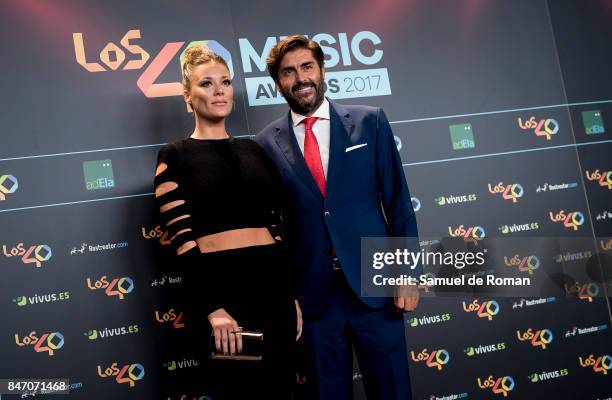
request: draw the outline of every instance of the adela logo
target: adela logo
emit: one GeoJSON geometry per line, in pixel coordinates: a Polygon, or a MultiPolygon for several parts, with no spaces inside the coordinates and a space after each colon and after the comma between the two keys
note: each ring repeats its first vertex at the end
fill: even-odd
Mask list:
{"type": "Polygon", "coordinates": [[[540,261],[538,257],[534,255],[521,257],[517,253],[513,257],[509,258],[506,256],[504,256],[504,262],[506,266],[511,267],[517,267],[519,271],[529,273],[531,276],[535,270],[539,268],[540,265],[540,261]]]}
{"type": "MultiPolygon", "coordinates": [[[[145,69],[137,81],[138,88],[148,97],[182,96],[183,92],[182,82],[156,83],[157,79],[180,50],[184,49],[178,61],[182,58],[185,50],[195,45],[201,45],[208,48],[223,58],[228,65],[232,77],[234,75],[231,55],[228,50],[216,41],[212,40],[191,41],[186,47],[184,41],[166,43],[160,51],[145,69]]],[[[129,42],[132,40],[141,39],[140,29],[129,30],[119,41],[123,48],[109,41],[99,54],[100,61],[112,70],[116,70],[123,64],[122,70],[131,70],[140,69],[146,64],[150,57],[149,53],[139,46],[129,42]],[[131,60],[123,65],[127,55],[123,49],[140,58],[131,60]],[[114,57],[110,58],[112,53],[114,57]]],[[[102,72],[108,70],[98,62],[88,62],[86,58],[83,33],[73,33],[73,39],[76,61],[89,72],[102,72]]]]}
{"type": "Polygon", "coordinates": [[[64,336],[60,332],[44,333],[40,338],[36,335],[36,331],[32,331],[20,341],[19,334],[15,334],[15,339],[17,346],[23,347],[26,346],[34,346],[34,350],[37,352],[47,352],[49,356],[53,356],[55,351],[61,349],[64,345],[64,336]]]}
{"type": "Polygon", "coordinates": [[[612,356],[608,355],[604,355],[596,357],[592,354],[590,354],[589,357],[585,358],[579,357],[579,362],[580,366],[584,367],[584,368],[593,366],[593,371],[597,373],[602,373],[603,375],[607,375],[609,370],[612,369],[612,356]]]}
{"type": "Polygon", "coordinates": [[[8,251],[6,245],[3,245],[3,252],[4,256],[8,257],[21,256],[21,259],[24,264],[35,264],[37,268],[41,267],[43,262],[48,261],[52,256],[52,252],[51,247],[45,244],[41,245],[32,245],[26,250],[23,243],[19,243],[8,251]]]}
{"type": "Polygon", "coordinates": [[[18,181],[16,177],[12,175],[2,175],[0,178],[0,201],[6,200],[6,195],[14,193],[18,188],[18,181]]]}
{"type": "Polygon", "coordinates": [[[608,189],[612,190],[612,170],[608,171],[604,171],[600,172],[598,168],[590,174],[588,170],[585,172],[587,180],[592,181],[596,181],[599,185],[608,189]]]}
{"type": "Polygon", "coordinates": [[[417,362],[426,361],[426,365],[429,367],[437,367],[438,371],[442,370],[442,367],[447,364],[450,360],[450,355],[448,351],[444,349],[434,350],[430,354],[426,348],[420,352],[416,355],[412,350],[411,353],[412,361],[417,362]]]}
{"type": "Polygon", "coordinates": [[[496,185],[488,184],[488,189],[491,194],[501,194],[503,199],[510,200],[516,204],[519,198],[523,197],[524,193],[523,186],[517,183],[505,185],[503,182],[500,182],[496,185]]]}
{"type": "Polygon", "coordinates": [[[518,124],[521,129],[526,130],[533,130],[536,136],[545,136],[547,140],[551,140],[551,136],[557,134],[559,130],[559,123],[554,119],[542,119],[536,122],[536,118],[533,116],[523,122],[521,118],[518,118],[518,124]]]}
{"type": "Polygon", "coordinates": [[[477,316],[481,318],[487,318],[490,322],[495,315],[499,314],[500,310],[499,303],[494,300],[483,301],[481,305],[477,298],[468,305],[465,301],[462,302],[464,311],[468,313],[476,312],[477,316]]]}
{"type": "Polygon", "coordinates": [[[540,347],[544,350],[548,344],[552,342],[554,337],[552,332],[548,329],[543,329],[534,331],[530,328],[523,334],[518,330],[515,332],[519,341],[525,341],[530,340],[532,345],[535,347],[540,347]]]}
{"type": "Polygon", "coordinates": [[[463,237],[465,242],[472,242],[476,244],[478,241],[484,239],[486,235],[485,230],[481,226],[469,227],[466,229],[464,225],[460,225],[458,228],[454,229],[450,226],[448,227],[449,235],[452,237],[463,237]]]}
{"type": "Polygon", "coordinates": [[[475,147],[475,142],[472,128],[471,124],[467,123],[465,124],[461,124],[449,125],[449,128],[453,150],[471,149],[475,147]]]}
{"type": "Polygon", "coordinates": [[[549,212],[549,215],[552,222],[563,222],[563,226],[569,229],[578,230],[578,228],[584,224],[585,218],[582,212],[578,211],[570,212],[566,213],[562,210],[554,215],[553,212],[549,212]]]}
{"type": "Polygon", "coordinates": [[[142,380],[145,374],[145,370],[143,365],[138,363],[130,364],[124,366],[120,369],[117,367],[118,363],[113,363],[110,367],[106,368],[103,373],[100,365],[97,366],[98,375],[103,378],[115,376],[116,378],[116,382],[120,384],[123,383],[129,383],[130,387],[134,386],[136,382],[142,380]]]}
{"type": "Polygon", "coordinates": [[[491,375],[484,381],[477,377],[477,382],[478,386],[482,389],[486,389],[490,388],[494,394],[501,394],[505,397],[507,397],[508,393],[514,389],[515,385],[514,379],[510,376],[495,378],[491,375]]]}
{"type": "Polygon", "coordinates": [[[115,278],[109,283],[106,275],[104,275],[98,280],[96,280],[92,285],[91,279],[87,277],[86,281],[88,288],[92,290],[105,289],[105,294],[108,296],[118,296],[120,300],[124,300],[125,294],[128,294],[132,292],[134,288],[134,283],[132,279],[128,277],[115,278]]]}

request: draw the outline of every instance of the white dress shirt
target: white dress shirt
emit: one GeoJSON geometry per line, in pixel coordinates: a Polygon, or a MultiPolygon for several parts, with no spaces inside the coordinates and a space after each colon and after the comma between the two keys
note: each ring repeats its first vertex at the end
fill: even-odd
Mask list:
{"type": "MultiPolygon", "coordinates": [[[[312,129],[318,143],[323,170],[326,180],[329,161],[330,135],[330,119],[329,102],[325,97],[322,103],[312,116],[318,118],[312,129]]],[[[293,125],[293,129],[299,146],[303,156],[304,154],[305,126],[302,122],[306,117],[291,110],[291,114],[293,125]]]]}

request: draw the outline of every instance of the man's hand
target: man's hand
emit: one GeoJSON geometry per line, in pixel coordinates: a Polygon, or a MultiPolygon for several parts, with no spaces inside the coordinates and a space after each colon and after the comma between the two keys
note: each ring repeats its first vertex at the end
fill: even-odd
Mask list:
{"type": "Polygon", "coordinates": [[[235,335],[240,330],[238,324],[225,309],[221,308],[207,315],[213,330],[215,339],[215,344],[217,351],[223,351],[224,354],[229,354],[233,355],[237,352],[241,354],[243,346],[241,335],[235,335]]]}
{"type": "Polygon", "coordinates": [[[397,309],[402,312],[413,311],[415,310],[418,304],[420,298],[420,294],[417,285],[405,285],[401,286],[396,286],[395,289],[394,302],[397,309]]]}

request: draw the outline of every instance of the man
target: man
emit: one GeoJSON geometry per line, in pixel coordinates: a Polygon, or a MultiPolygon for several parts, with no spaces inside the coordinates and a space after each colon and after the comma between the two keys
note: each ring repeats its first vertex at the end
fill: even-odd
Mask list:
{"type": "Polygon", "coordinates": [[[298,296],[303,312],[303,332],[307,356],[307,382],[310,386],[312,399],[352,399],[352,346],[356,351],[368,399],[411,399],[405,339],[404,317],[400,311],[414,311],[419,299],[418,290],[413,286],[401,288],[394,298],[361,297],[360,249],[361,237],[378,236],[417,237],[417,227],[401,162],[387,118],[381,109],[363,106],[343,106],[324,98],[324,54],[317,43],[303,36],[293,35],[279,42],[271,51],[267,61],[269,72],[290,107],[290,112],[264,129],[255,139],[277,165],[288,199],[286,229],[299,268],[298,296]]]}

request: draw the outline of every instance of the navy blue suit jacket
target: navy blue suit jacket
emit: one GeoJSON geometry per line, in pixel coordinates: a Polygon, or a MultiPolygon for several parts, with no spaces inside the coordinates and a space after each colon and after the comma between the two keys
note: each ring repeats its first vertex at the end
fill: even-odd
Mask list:
{"type": "Polygon", "coordinates": [[[417,225],[401,161],[389,123],[382,109],[368,106],[341,105],[330,101],[330,150],[325,199],[321,194],[304,160],[293,131],[290,113],[270,124],[259,133],[255,139],[278,168],[287,197],[287,211],[285,217],[285,230],[298,266],[298,296],[305,318],[316,318],[325,312],[331,293],[334,272],[331,266],[331,250],[335,249],[346,278],[354,292],[370,307],[379,308],[389,303],[389,299],[377,297],[362,297],[360,262],[361,237],[376,236],[418,237],[417,225]],[[346,152],[347,149],[358,145],[365,145],[346,152]]]}

